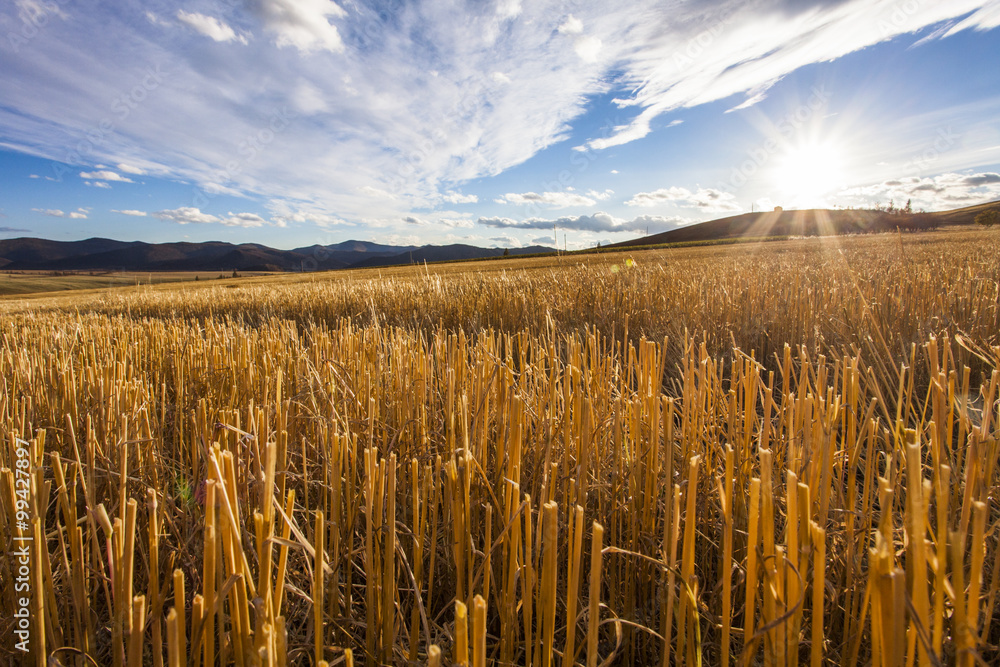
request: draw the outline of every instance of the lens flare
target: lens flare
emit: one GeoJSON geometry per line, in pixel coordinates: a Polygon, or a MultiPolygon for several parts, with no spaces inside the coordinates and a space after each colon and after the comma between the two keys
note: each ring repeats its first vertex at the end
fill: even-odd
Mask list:
{"type": "Polygon", "coordinates": [[[844,184],[844,161],[842,153],[837,147],[829,143],[804,145],[792,148],[779,163],[775,176],[775,185],[788,203],[801,207],[813,207],[826,205],[822,197],[844,184]]]}

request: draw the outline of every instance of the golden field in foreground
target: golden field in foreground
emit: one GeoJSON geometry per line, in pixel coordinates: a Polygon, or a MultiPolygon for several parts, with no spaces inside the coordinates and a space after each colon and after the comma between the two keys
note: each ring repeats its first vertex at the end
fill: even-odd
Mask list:
{"type": "Polygon", "coordinates": [[[972,665],[1000,660],[998,452],[1000,389],[1000,260],[997,235],[984,231],[952,231],[473,263],[134,288],[0,303],[0,467],[0,539],[30,553],[0,561],[0,633],[3,653],[16,656],[20,581],[27,570],[31,658],[43,666],[49,654],[65,665],[530,664],[972,665]]]}

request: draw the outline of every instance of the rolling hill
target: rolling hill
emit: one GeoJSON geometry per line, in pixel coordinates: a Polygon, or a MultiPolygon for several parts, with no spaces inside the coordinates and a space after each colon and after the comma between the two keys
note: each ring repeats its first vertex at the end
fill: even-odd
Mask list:
{"type": "Polygon", "coordinates": [[[997,206],[998,201],[959,209],[930,213],[897,214],[871,210],[845,209],[778,210],[767,212],[742,214],[685,226],[672,230],[606,246],[608,248],[622,248],[677,243],[686,243],[741,238],[758,238],[780,236],[811,236],[894,231],[898,229],[909,230],[931,229],[944,226],[973,224],[975,218],[980,212],[997,206]]]}

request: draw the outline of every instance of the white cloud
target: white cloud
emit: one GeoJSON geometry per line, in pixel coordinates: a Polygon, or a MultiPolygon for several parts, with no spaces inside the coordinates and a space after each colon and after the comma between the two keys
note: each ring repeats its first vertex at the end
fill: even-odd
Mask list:
{"type": "MultiPolygon", "coordinates": [[[[190,224],[208,224],[217,223],[227,226],[249,228],[260,227],[268,223],[265,219],[255,213],[235,213],[229,212],[225,217],[221,217],[203,212],[197,207],[182,207],[177,209],[157,211],[151,214],[155,218],[183,225],[190,224]]],[[[132,216],[142,212],[125,213],[132,216]]]]}
{"type": "Polygon", "coordinates": [[[450,212],[435,213],[434,222],[445,227],[456,228],[472,228],[475,222],[471,216],[456,217],[456,215],[450,212]]]}
{"type": "Polygon", "coordinates": [[[371,186],[363,186],[358,189],[359,192],[368,196],[387,199],[396,199],[395,195],[382,189],[371,186]]]}
{"type": "Polygon", "coordinates": [[[553,229],[598,232],[643,232],[656,233],[675,228],[688,222],[686,219],[678,217],[650,216],[640,216],[631,220],[620,219],[604,212],[599,212],[592,215],[568,216],[555,219],[530,218],[523,220],[516,220],[509,218],[493,217],[489,218],[483,217],[479,218],[478,223],[484,226],[494,228],[527,229],[553,229]]]}
{"type": "Polygon", "coordinates": [[[219,220],[220,223],[227,226],[231,226],[247,228],[251,228],[260,227],[268,223],[266,220],[257,214],[245,212],[236,214],[229,212],[226,217],[219,220]]]}
{"type": "Polygon", "coordinates": [[[586,195],[591,198],[596,200],[603,201],[609,199],[614,193],[614,191],[610,189],[606,189],[600,193],[592,189],[587,191],[586,195]]]}
{"type": "Polygon", "coordinates": [[[520,15],[522,11],[522,8],[520,0],[498,0],[496,11],[498,17],[502,19],[511,19],[520,15]]]}
{"type": "Polygon", "coordinates": [[[402,221],[409,225],[434,226],[449,228],[471,228],[474,224],[474,220],[471,215],[459,213],[452,211],[434,211],[423,214],[419,217],[412,215],[403,216],[402,221]]]}
{"type": "Polygon", "coordinates": [[[246,196],[244,192],[237,188],[224,185],[220,183],[211,181],[206,183],[201,187],[208,193],[215,195],[226,195],[234,197],[244,197],[246,196]]]}
{"type": "Polygon", "coordinates": [[[508,193],[503,196],[503,202],[521,205],[540,205],[555,208],[565,208],[575,206],[592,206],[596,203],[595,199],[570,192],[545,192],[541,193],[527,192],[525,193],[508,193]]]}
{"type": "Polygon", "coordinates": [[[282,200],[272,200],[268,205],[271,215],[272,224],[279,227],[285,227],[292,224],[301,225],[305,224],[325,228],[352,224],[338,216],[314,207],[304,206],[293,206],[282,200]]]}
{"type": "Polygon", "coordinates": [[[640,113],[631,123],[615,126],[611,135],[592,140],[577,148],[581,150],[591,149],[600,150],[629,143],[643,138],[649,134],[651,130],[650,122],[661,112],[648,109],[640,113]]]}
{"type": "MultiPolygon", "coordinates": [[[[775,81],[767,84],[755,90],[749,91],[746,100],[736,106],[725,111],[726,114],[752,107],[766,99],[768,90],[775,81]]],[[[680,121],[672,121],[671,126],[677,123],[678,125],[680,121]]]]}
{"type": "Polygon", "coordinates": [[[127,173],[135,175],[145,175],[147,171],[139,167],[124,163],[119,163],[117,166],[118,170],[127,173]]]}
{"type": "Polygon", "coordinates": [[[292,46],[303,52],[323,50],[338,53],[344,51],[344,45],[337,28],[329,22],[331,18],[343,18],[346,14],[340,6],[330,0],[251,0],[249,4],[266,28],[275,35],[275,44],[280,47],[292,46]]]}
{"type": "Polygon", "coordinates": [[[129,216],[140,217],[144,217],[148,214],[144,211],[132,209],[128,209],[122,210],[112,209],[111,212],[129,216]]]}
{"type": "Polygon", "coordinates": [[[445,201],[454,204],[461,204],[478,203],[478,196],[474,194],[466,195],[454,191],[450,191],[441,197],[445,201]]]}
{"type": "Polygon", "coordinates": [[[298,110],[304,114],[309,115],[313,115],[326,112],[329,108],[325,95],[319,88],[308,82],[303,81],[297,88],[294,93],[293,100],[298,110]]]}
{"type": "Polygon", "coordinates": [[[112,189],[110,185],[106,182],[102,181],[85,181],[86,186],[94,187],[102,189],[112,189]]]}
{"type": "Polygon", "coordinates": [[[225,22],[217,18],[198,13],[189,13],[179,9],[176,16],[179,21],[201,34],[217,42],[239,41],[247,45],[247,40],[245,36],[239,35],[225,22]]]}
{"type": "Polygon", "coordinates": [[[931,177],[908,177],[884,181],[880,183],[846,189],[837,194],[838,198],[856,205],[886,204],[891,200],[898,206],[904,206],[907,200],[911,200],[913,209],[944,210],[1000,200],[1000,174],[993,172],[982,172],[965,174],[950,172],[931,177]]]}
{"type": "Polygon", "coordinates": [[[951,36],[963,30],[970,29],[981,31],[1000,27],[1000,4],[994,3],[990,5],[979,9],[968,17],[949,28],[944,36],[951,36]]]}
{"type": "Polygon", "coordinates": [[[31,179],[38,179],[39,177],[39,175],[35,174],[30,174],[29,177],[31,179]]]}
{"type": "Polygon", "coordinates": [[[571,14],[557,27],[558,32],[564,35],[575,36],[573,43],[573,48],[576,53],[584,62],[593,63],[597,61],[602,45],[601,39],[592,35],[583,35],[584,29],[583,21],[571,14]]]}
{"type": "Polygon", "coordinates": [[[558,28],[558,30],[561,34],[576,35],[582,34],[584,27],[582,21],[570,14],[558,28]]]}
{"type": "Polygon", "coordinates": [[[488,239],[494,243],[496,247],[507,248],[517,248],[521,247],[525,244],[515,237],[508,235],[491,237],[488,239]]]}
{"type": "Polygon", "coordinates": [[[67,213],[59,209],[45,209],[35,208],[30,210],[52,217],[75,219],[86,219],[88,216],[88,208],[81,207],[76,210],[67,213]]]}
{"type": "Polygon", "coordinates": [[[162,220],[175,222],[179,224],[201,224],[216,223],[221,220],[215,215],[204,213],[198,208],[194,207],[182,207],[177,209],[156,211],[150,215],[156,218],[162,220]]]}
{"type": "Polygon", "coordinates": [[[624,204],[631,206],[648,207],[668,203],[687,208],[696,208],[707,213],[733,213],[742,211],[742,207],[736,203],[734,195],[730,193],[711,188],[700,188],[694,192],[682,187],[671,187],[648,192],[639,192],[624,204]]]}
{"type": "Polygon", "coordinates": [[[597,62],[603,45],[601,40],[594,36],[581,36],[574,41],[574,49],[577,54],[584,62],[591,63],[597,62]]]}
{"type": "Polygon", "coordinates": [[[88,179],[130,183],[134,183],[130,178],[122,176],[113,171],[107,170],[100,170],[102,171],[86,172],[80,172],[79,176],[84,179],[88,179]]]}
{"type": "Polygon", "coordinates": [[[171,23],[162,19],[152,11],[146,11],[145,14],[146,19],[152,24],[161,27],[171,27],[171,23]]]}

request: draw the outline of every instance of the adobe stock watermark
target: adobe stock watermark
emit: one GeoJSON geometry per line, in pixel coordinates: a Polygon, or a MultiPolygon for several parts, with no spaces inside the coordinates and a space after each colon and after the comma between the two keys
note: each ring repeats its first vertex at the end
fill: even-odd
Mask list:
{"type": "MultiPolygon", "coordinates": [[[[570,168],[565,168],[559,171],[554,178],[540,183],[540,192],[563,192],[570,191],[576,180],[576,176],[585,173],[597,158],[596,151],[586,144],[582,148],[573,151],[569,159],[570,168]]],[[[603,139],[609,138],[623,126],[625,121],[618,115],[602,124],[598,138],[603,139]]],[[[543,211],[538,201],[530,201],[520,204],[524,217],[529,218],[542,216],[543,211]]]]}
{"type": "Polygon", "coordinates": [[[743,12],[760,3],[753,2],[749,3],[730,5],[720,17],[715,18],[708,27],[700,31],[693,37],[687,40],[684,45],[673,52],[672,60],[678,72],[682,72],[692,65],[711,48],[718,38],[724,34],[726,30],[734,21],[737,14],[743,12]]]}
{"type": "MultiPolygon", "coordinates": [[[[236,178],[270,146],[278,136],[288,129],[297,114],[286,107],[272,110],[266,125],[247,135],[237,144],[236,157],[226,162],[222,169],[215,173],[213,181],[217,186],[225,187],[234,182],[236,178]]],[[[192,205],[200,209],[220,193],[220,188],[215,188],[215,193],[203,187],[196,192],[192,200],[192,205]]]]}
{"type": "Polygon", "coordinates": [[[17,533],[12,539],[14,548],[10,555],[14,579],[13,622],[13,632],[15,639],[15,650],[28,653],[31,645],[31,614],[30,610],[32,574],[31,548],[34,538],[30,519],[31,483],[30,465],[28,448],[31,444],[19,438],[15,438],[15,449],[15,524],[17,533]]]}
{"type": "Polygon", "coordinates": [[[370,17],[365,21],[363,26],[356,33],[361,39],[362,46],[367,47],[378,44],[383,40],[384,26],[389,20],[403,8],[403,4],[401,0],[389,0],[380,6],[377,12],[377,19],[370,17]]]}
{"type": "Polygon", "coordinates": [[[898,3],[891,8],[887,15],[880,19],[877,24],[879,30],[883,38],[897,34],[904,30],[906,26],[920,9],[922,4],[922,0],[907,0],[904,2],[898,3]]]}
{"type": "Polygon", "coordinates": [[[830,99],[830,93],[823,85],[812,87],[810,97],[795,110],[787,114],[775,124],[773,132],[765,139],[763,143],[747,152],[747,158],[737,167],[732,170],[727,180],[718,184],[717,189],[726,192],[733,193],[747,183],[759,170],[763,168],[782,147],[782,139],[787,140],[793,137],[818,113],[825,109],[830,99]]]}
{"type": "Polygon", "coordinates": [[[65,17],[58,6],[69,4],[69,0],[51,0],[47,2],[27,3],[20,7],[19,15],[22,24],[19,30],[8,32],[7,37],[8,42],[14,53],[19,54],[21,49],[41,33],[54,17],[65,17]]]}
{"type": "Polygon", "coordinates": [[[326,232],[323,239],[319,240],[311,250],[301,264],[301,271],[306,272],[317,271],[320,267],[320,263],[326,261],[332,254],[327,246],[334,242],[333,236],[330,232],[326,232]]]}
{"type": "Polygon", "coordinates": [[[96,125],[86,132],[84,136],[66,155],[60,162],[52,162],[54,181],[61,182],[64,176],[73,171],[73,167],[85,166],[109,140],[121,123],[125,122],[162,84],[167,74],[162,71],[161,64],[146,66],[139,81],[129,89],[116,96],[111,102],[109,108],[111,115],[103,117],[96,125]]]}
{"type": "Polygon", "coordinates": [[[933,142],[921,153],[912,157],[904,166],[902,171],[904,176],[921,178],[935,162],[939,160],[942,155],[952,149],[961,140],[961,135],[954,133],[951,126],[938,129],[933,142]]]}
{"type": "Polygon", "coordinates": [[[485,97],[494,89],[481,74],[477,74],[477,84],[470,87],[457,104],[450,108],[436,125],[430,136],[424,137],[403,156],[402,160],[395,163],[396,167],[386,182],[387,192],[394,196],[402,191],[417,172],[418,167],[422,166],[428,158],[448,142],[450,138],[456,134],[456,127],[462,119],[473,116],[484,104],[485,97]]]}

